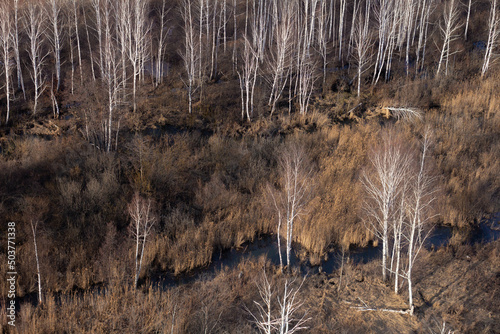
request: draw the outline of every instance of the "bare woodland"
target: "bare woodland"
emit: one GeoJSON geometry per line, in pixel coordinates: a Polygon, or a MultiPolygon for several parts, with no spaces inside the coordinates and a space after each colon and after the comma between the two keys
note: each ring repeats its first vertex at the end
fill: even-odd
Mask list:
{"type": "MultiPolygon", "coordinates": [[[[500,97],[500,4],[493,0],[0,0],[0,217],[16,223],[17,321],[15,329],[6,324],[7,285],[0,285],[0,332],[25,333],[109,332],[140,333],[407,333],[500,332],[499,278],[500,268],[499,214],[500,210],[500,97]]],[[[9,271],[4,260],[0,263],[0,277],[9,271]]],[[[1,259],[8,250],[0,241],[1,259]]],[[[7,224],[0,224],[4,236],[7,224]]]]}
{"type": "MultiPolygon", "coordinates": [[[[357,95],[363,89],[391,79],[394,66],[402,67],[408,76],[448,74],[451,60],[464,51],[460,44],[469,32],[470,13],[479,2],[469,1],[465,6],[458,1],[398,1],[394,0],[318,1],[211,1],[207,0],[151,1],[132,0],[115,4],[107,0],[93,0],[89,2],[52,0],[23,2],[20,8],[18,1],[2,1],[2,28],[3,84],[7,102],[6,123],[10,112],[9,102],[22,90],[22,99],[37,109],[39,98],[50,91],[58,93],[62,84],[70,86],[74,95],[75,67],[83,85],[83,73],[91,70],[93,80],[100,80],[108,91],[108,116],[106,120],[105,150],[109,150],[115,119],[114,108],[137,110],[137,89],[147,84],[155,86],[164,81],[165,67],[171,57],[180,56],[184,69],[179,75],[184,85],[190,114],[195,103],[204,99],[203,87],[222,75],[239,77],[242,117],[249,121],[258,114],[274,114],[280,101],[288,101],[286,110],[307,113],[309,106],[326,84],[328,72],[344,64],[349,65],[348,80],[357,83],[357,95]],[[230,43],[232,44],[231,71],[222,70],[221,62],[227,63],[230,43]],[[255,106],[257,95],[267,99],[268,103],[255,106]],[[439,57],[429,59],[427,54],[438,47],[439,57]],[[28,52],[31,62],[22,62],[19,55],[28,52]],[[69,67],[69,75],[62,77],[62,67],[69,67]],[[34,93],[28,99],[25,82],[34,93]],[[30,14],[32,6],[38,10],[30,14]],[[29,71],[31,80],[25,77],[29,71]]],[[[489,18],[484,37],[485,52],[480,73],[485,77],[498,51],[498,1],[482,1],[489,6],[489,18]]]]}

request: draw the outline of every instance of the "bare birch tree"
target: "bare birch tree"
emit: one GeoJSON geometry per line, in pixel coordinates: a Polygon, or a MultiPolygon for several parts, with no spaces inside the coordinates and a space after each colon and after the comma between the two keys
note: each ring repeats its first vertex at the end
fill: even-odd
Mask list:
{"type": "Polygon", "coordinates": [[[134,239],[135,245],[135,259],[134,282],[134,287],[137,288],[138,281],[142,266],[142,264],[147,237],[152,233],[152,230],[156,222],[156,218],[153,211],[153,205],[151,199],[147,200],[143,198],[136,192],[132,200],[129,204],[127,209],[131,220],[129,227],[130,233],[134,239]]]}
{"type": "Polygon", "coordinates": [[[75,62],[75,58],[74,54],[75,52],[74,50],[75,48],[73,44],[73,27],[70,23],[68,26],[68,38],[70,53],[71,76],[71,84],[70,82],[71,90],[71,94],[74,94],[74,82],[75,62]]]}
{"type": "Polygon", "coordinates": [[[354,36],[354,46],[355,50],[353,55],[357,66],[357,93],[358,99],[360,96],[362,75],[369,69],[369,66],[371,55],[372,42],[370,34],[369,25],[369,5],[364,14],[358,15],[356,12],[355,14],[359,16],[355,29],[354,36]]]}
{"type": "Polygon", "coordinates": [[[468,0],[467,7],[467,15],[465,27],[464,34],[464,39],[467,40],[468,31],[470,16],[472,4],[472,0],[468,0]]]}
{"type": "MultiPolygon", "coordinates": [[[[95,15],[95,29],[97,33],[98,44],[99,54],[99,63],[98,65],[100,70],[102,71],[104,67],[103,62],[103,36],[102,38],[103,32],[102,16],[101,14],[102,6],[102,2],[106,2],[108,0],[91,0],[92,7],[94,11],[95,15]]],[[[90,38],[89,40],[89,48],[91,47],[90,38]]],[[[101,71],[101,76],[102,78],[103,74],[101,71]]],[[[92,56],[92,51],[91,54],[92,56]]]]}
{"type": "Polygon", "coordinates": [[[294,288],[295,278],[290,280],[287,278],[283,285],[283,292],[280,298],[278,296],[278,301],[280,312],[280,316],[278,320],[279,330],[279,334],[292,334],[307,328],[304,324],[311,319],[306,317],[308,313],[304,313],[301,317],[296,317],[296,314],[302,306],[303,302],[300,298],[298,294],[306,278],[305,276],[304,278],[298,287],[294,288]]]}
{"type": "Polygon", "coordinates": [[[314,90],[314,86],[318,76],[316,72],[317,63],[313,58],[309,51],[304,51],[298,60],[297,76],[297,80],[296,93],[299,106],[299,112],[303,115],[307,114],[310,102],[311,102],[312,94],[314,90]]]}
{"type": "Polygon", "coordinates": [[[396,213],[393,222],[392,226],[394,238],[393,241],[393,247],[392,251],[390,272],[394,277],[394,289],[395,295],[399,293],[400,282],[399,280],[402,275],[401,272],[401,255],[403,246],[406,218],[406,214],[405,207],[407,199],[408,186],[407,177],[405,177],[399,197],[395,202],[396,206],[396,213]]]}
{"type": "Polygon", "coordinates": [[[343,40],[344,36],[343,37],[344,32],[346,5],[346,0],[340,0],[339,21],[338,37],[339,45],[339,61],[343,60],[342,59],[343,40]]]}
{"type": "Polygon", "coordinates": [[[376,60],[374,64],[374,71],[372,83],[373,85],[377,84],[385,67],[385,79],[388,80],[390,73],[392,57],[396,43],[396,35],[398,26],[398,22],[400,19],[397,9],[397,2],[393,0],[380,0],[374,10],[375,17],[378,24],[378,44],[376,60]]]}
{"type": "Polygon", "coordinates": [[[500,34],[500,14],[497,5],[497,0],[490,0],[491,7],[490,12],[489,22],[488,39],[486,46],[485,55],[482,67],[481,77],[484,77],[492,61],[492,57],[496,48],[497,48],[500,34]]]}
{"type": "Polygon", "coordinates": [[[237,44],[236,42],[238,37],[237,32],[237,0],[233,0],[232,6],[233,16],[233,50],[232,54],[233,72],[234,72],[237,67],[237,44]]]}
{"type": "Polygon", "coordinates": [[[63,25],[62,20],[63,16],[61,12],[61,4],[60,0],[50,0],[47,10],[47,17],[50,23],[51,27],[51,32],[52,33],[48,34],[48,39],[51,43],[53,50],[54,59],[55,63],[56,85],[56,91],[59,91],[60,87],[61,79],[61,55],[63,39],[63,25]]]}
{"type": "Polygon", "coordinates": [[[296,278],[286,278],[282,284],[268,279],[267,275],[264,268],[262,276],[255,282],[260,296],[260,300],[254,301],[257,311],[254,315],[247,307],[247,312],[253,317],[253,322],[261,333],[268,334],[274,333],[287,334],[295,333],[302,330],[307,329],[306,323],[311,319],[307,317],[307,312],[303,312],[302,315],[298,315],[304,304],[299,294],[301,288],[305,280],[305,278],[297,285],[296,278]]]}
{"type": "Polygon", "coordinates": [[[92,44],[90,39],[89,26],[87,22],[87,16],[85,12],[84,10],[82,13],[86,36],[88,48],[89,48],[89,54],[91,69],[92,77],[95,82],[96,78],[94,66],[94,58],[92,50],[92,44]]]}
{"type": "MultiPolygon", "coordinates": [[[[120,64],[122,75],[121,73],[122,78],[127,78],[127,71],[129,63],[129,52],[132,52],[132,30],[132,16],[131,1],[122,1],[117,3],[115,7],[114,13],[115,17],[116,39],[118,44],[120,48],[120,64]]],[[[123,99],[126,100],[126,94],[127,80],[124,80],[123,85],[123,99]]]]}
{"type": "Polygon", "coordinates": [[[459,51],[451,52],[451,43],[456,40],[459,36],[458,31],[461,27],[460,20],[460,12],[457,5],[456,0],[451,0],[445,5],[443,15],[443,20],[439,26],[441,34],[443,38],[443,44],[441,50],[440,57],[436,74],[437,75],[441,74],[440,73],[444,62],[445,70],[445,75],[449,74],[448,73],[448,68],[450,56],[459,51]]]}
{"type": "Polygon", "coordinates": [[[2,1],[0,4],[0,46],[1,60],[3,64],[4,76],[5,81],[4,86],[6,98],[6,123],[8,123],[10,114],[11,86],[11,72],[13,65],[11,60],[13,56],[13,33],[12,28],[11,9],[8,1],[2,1]]]}
{"type": "Polygon", "coordinates": [[[40,266],[39,261],[37,244],[36,237],[37,229],[38,225],[38,221],[33,222],[33,220],[30,221],[31,227],[31,231],[32,229],[34,247],[36,264],[37,269],[38,297],[38,302],[41,304],[43,301],[42,289],[41,280],[40,266]]]}
{"type": "Polygon", "coordinates": [[[26,99],[26,93],[25,89],[23,76],[22,71],[22,66],[20,58],[19,34],[19,24],[20,20],[19,15],[19,0],[14,0],[14,41],[13,39],[14,45],[14,50],[16,62],[17,76],[18,88],[22,89],[23,93],[24,99],[26,99]]]}
{"type": "Polygon", "coordinates": [[[326,80],[326,76],[328,61],[328,55],[329,49],[328,45],[329,39],[328,41],[329,36],[328,27],[329,20],[326,1],[321,1],[320,6],[320,14],[318,19],[317,34],[317,49],[322,59],[322,87],[324,88],[326,80]]]}
{"type": "Polygon", "coordinates": [[[412,45],[414,40],[414,36],[416,27],[414,27],[415,23],[415,17],[418,12],[417,3],[419,4],[421,3],[416,1],[410,0],[404,1],[404,5],[400,6],[403,12],[404,18],[401,23],[401,43],[405,43],[406,45],[405,59],[406,75],[409,76],[410,60],[410,49],[412,45]]]}
{"type": "Polygon", "coordinates": [[[78,15],[79,7],[76,0],[72,0],[73,18],[75,36],[77,47],[78,62],[80,75],[80,83],[82,86],[83,82],[83,72],[82,65],[81,46],[79,34],[79,26],[78,15]]]}
{"type": "Polygon", "coordinates": [[[218,69],[218,58],[220,43],[221,36],[223,33],[226,22],[223,16],[225,0],[221,0],[221,3],[219,0],[215,0],[212,11],[212,27],[211,58],[210,77],[213,81],[217,77],[218,69]]]}
{"type": "Polygon", "coordinates": [[[424,69],[425,57],[425,53],[427,42],[428,31],[430,14],[433,10],[433,0],[423,0],[421,4],[419,18],[419,23],[417,27],[418,31],[418,40],[416,50],[416,71],[424,69]]]}
{"type": "Polygon", "coordinates": [[[279,100],[287,82],[290,61],[290,56],[292,45],[291,41],[293,36],[293,22],[296,9],[295,8],[292,1],[286,2],[277,2],[276,5],[280,9],[276,9],[276,15],[280,16],[273,18],[278,22],[275,26],[274,41],[273,48],[269,54],[268,63],[271,74],[270,80],[271,84],[271,89],[268,104],[271,108],[271,115],[274,113],[277,101],[279,100]]]}
{"type": "Polygon", "coordinates": [[[276,291],[272,284],[269,280],[266,273],[265,268],[260,278],[256,280],[256,286],[259,293],[260,299],[259,301],[254,300],[254,303],[257,308],[257,312],[255,314],[246,308],[247,312],[251,315],[254,320],[255,324],[261,333],[270,334],[275,331],[276,327],[275,320],[273,314],[273,302],[275,295],[276,291]]]}
{"type": "MultiPolygon", "coordinates": [[[[117,108],[123,103],[122,98],[123,86],[126,79],[121,76],[120,69],[120,60],[118,56],[118,47],[116,44],[116,39],[113,33],[115,28],[112,21],[113,15],[113,11],[112,0],[104,0],[98,9],[102,12],[102,22],[103,26],[101,27],[103,35],[102,38],[102,66],[101,71],[103,88],[107,91],[107,120],[103,121],[104,137],[104,145],[107,152],[111,151],[114,139],[113,134],[113,129],[117,108]]],[[[116,135],[118,132],[118,126],[116,126],[116,135]]]]}
{"type": "Polygon", "coordinates": [[[366,191],[366,198],[364,202],[364,208],[367,214],[367,227],[382,241],[382,268],[383,280],[387,281],[387,262],[389,254],[390,232],[391,223],[395,217],[396,212],[397,198],[399,197],[406,174],[410,164],[410,157],[401,140],[396,135],[393,129],[382,135],[380,146],[373,150],[369,157],[370,166],[362,173],[361,181],[366,191]]]}
{"type": "Polygon", "coordinates": [[[130,63],[132,66],[132,93],[133,111],[135,112],[137,108],[136,97],[137,83],[142,71],[144,60],[147,56],[146,38],[149,32],[146,23],[146,2],[141,0],[133,0],[131,9],[132,15],[127,16],[129,22],[126,23],[131,34],[130,39],[130,45],[128,45],[128,56],[130,63]]]}
{"type": "Polygon", "coordinates": [[[242,55],[241,65],[241,70],[238,71],[239,80],[241,96],[242,112],[242,119],[246,118],[249,122],[253,116],[254,104],[254,95],[259,66],[259,61],[257,51],[253,47],[251,42],[244,35],[244,49],[242,55]]]}
{"type": "Polygon", "coordinates": [[[161,7],[157,9],[157,13],[159,17],[159,25],[158,27],[159,33],[157,41],[156,67],[155,72],[156,78],[155,82],[155,86],[157,86],[163,82],[164,70],[164,54],[166,46],[168,34],[170,33],[170,29],[167,29],[168,15],[170,9],[166,7],[166,0],[162,0],[161,7]]]}
{"type": "Polygon", "coordinates": [[[44,65],[47,54],[44,50],[44,26],[43,21],[44,19],[43,12],[39,6],[32,2],[30,2],[27,6],[24,17],[25,24],[25,28],[29,41],[29,46],[28,53],[31,64],[31,69],[30,73],[34,87],[34,92],[33,113],[35,114],[37,111],[38,100],[45,89],[46,78],[43,72],[44,65]]]}
{"type": "MultiPolygon", "coordinates": [[[[286,266],[290,266],[294,226],[297,220],[302,218],[307,212],[307,206],[313,194],[313,168],[304,150],[296,144],[288,144],[279,159],[279,164],[281,188],[278,194],[271,193],[279,219],[278,228],[281,228],[281,220],[283,219],[285,225],[286,255],[286,266]]],[[[277,232],[278,236],[282,232],[278,230],[277,232]]]]}
{"type": "Polygon", "coordinates": [[[406,206],[406,210],[408,218],[408,228],[406,237],[408,244],[408,259],[406,274],[406,278],[408,282],[408,301],[411,315],[415,306],[413,304],[413,290],[412,273],[415,261],[428,235],[425,231],[426,226],[429,224],[431,219],[436,216],[432,212],[434,206],[437,200],[437,195],[436,178],[431,175],[429,165],[427,161],[431,142],[431,135],[429,129],[426,129],[422,143],[422,150],[418,168],[416,171],[416,175],[412,177],[411,188],[406,206]]]}
{"type": "Polygon", "coordinates": [[[198,88],[197,83],[197,74],[199,74],[200,61],[201,54],[197,52],[198,45],[199,41],[196,40],[195,35],[194,9],[192,4],[193,0],[181,0],[181,14],[184,24],[184,31],[185,35],[184,42],[184,49],[181,53],[187,78],[184,83],[188,91],[188,108],[190,115],[192,112],[193,95],[198,88]]]}

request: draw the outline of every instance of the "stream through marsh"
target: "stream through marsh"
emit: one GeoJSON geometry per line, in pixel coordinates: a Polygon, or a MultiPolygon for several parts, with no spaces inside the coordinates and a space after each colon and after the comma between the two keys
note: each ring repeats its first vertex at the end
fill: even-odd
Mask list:
{"type": "MultiPolygon", "coordinates": [[[[196,269],[188,273],[175,276],[171,273],[159,273],[153,276],[150,282],[166,287],[190,283],[198,279],[211,278],[220,270],[236,268],[240,262],[265,256],[274,265],[280,264],[277,240],[274,234],[256,238],[253,242],[244,243],[240,248],[214,252],[211,263],[206,267],[196,269]]],[[[301,261],[292,248],[291,261],[292,267],[304,274],[314,274],[320,272],[330,274],[340,268],[342,261],[342,252],[337,249],[329,252],[321,264],[314,266],[308,261],[301,261]]],[[[472,233],[469,240],[469,244],[488,243],[500,239],[500,212],[487,219],[483,219],[472,233]]],[[[345,252],[345,257],[354,264],[367,263],[381,257],[382,250],[380,242],[377,246],[370,245],[366,247],[354,247],[345,252]]],[[[449,226],[435,226],[424,243],[427,249],[436,249],[447,245],[454,234],[454,229],[449,226]]],[[[281,248],[282,256],[285,261],[285,244],[281,248]]]]}

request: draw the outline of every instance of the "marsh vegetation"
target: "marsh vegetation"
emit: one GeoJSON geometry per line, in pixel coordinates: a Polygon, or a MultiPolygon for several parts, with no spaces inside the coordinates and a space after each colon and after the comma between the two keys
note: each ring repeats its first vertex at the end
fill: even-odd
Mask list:
{"type": "MultiPolygon", "coordinates": [[[[497,0],[468,1],[465,5],[455,0],[396,1],[152,0],[0,1],[0,112],[0,217],[17,223],[17,321],[15,329],[6,323],[7,284],[0,284],[0,330],[19,333],[108,332],[153,333],[417,332],[434,333],[443,329],[477,333],[500,332],[500,242],[495,231],[500,209],[500,72],[495,62],[500,28],[497,0]],[[493,223],[484,242],[477,242],[486,221],[493,223]],[[252,256],[236,256],[229,262],[218,259],[250,249],[252,256]],[[359,249],[369,249],[369,254],[360,262],[359,249]],[[446,242],[435,236],[446,231],[446,242]]],[[[1,243],[0,277],[7,277],[6,246],[1,243]]],[[[7,235],[7,224],[0,224],[0,233],[7,235]]]]}

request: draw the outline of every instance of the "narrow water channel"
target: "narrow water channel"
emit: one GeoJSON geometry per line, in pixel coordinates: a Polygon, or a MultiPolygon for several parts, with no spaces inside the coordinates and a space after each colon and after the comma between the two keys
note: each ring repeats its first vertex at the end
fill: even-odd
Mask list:
{"type": "MultiPolygon", "coordinates": [[[[279,257],[276,236],[266,236],[244,244],[241,248],[215,252],[212,258],[211,264],[204,268],[200,268],[189,273],[176,276],[172,274],[159,274],[151,281],[155,284],[159,284],[165,287],[189,283],[198,279],[209,278],[214,276],[217,272],[226,268],[235,268],[242,261],[249,259],[256,259],[262,256],[266,256],[269,261],[275,265],[279,265],[279,257]]],[[[299,269],[304,274],[313,274],[319,271],[329,274],[340,268],[342,257],[341,253],[337,250],[327,254],[327,259],[317,266],[311,266],[309,262],[300,261],[294,252],[292,252],[291,263],[294,268],[299,269]]],[[[470,239],[470,244],[487,243],[500,239],[500,212],[495,214],[489,219],[485,219],[480,222],[477,229],[473,233],[470,239]]],[[[354,264],[363,263],[367,263],[381,257],[381,244],[375,247],[373,246],[354,248],[345,253],[346,258],[354,264]]],[[[453,228],[449,226],[435,226],[427,240],[425,246],[428,249],[435,249],[447,245],[453,235],[453,228]]],[[[282,253],[285,257],[285,252],[284,245],[282,245],[282,253]]]]}

